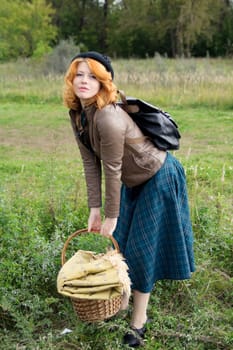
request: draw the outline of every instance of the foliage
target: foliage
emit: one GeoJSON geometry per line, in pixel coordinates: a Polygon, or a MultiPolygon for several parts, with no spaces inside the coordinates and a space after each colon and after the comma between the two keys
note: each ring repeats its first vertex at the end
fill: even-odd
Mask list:
{"type": "MultiPolygon", "coordinates": [[[[0,302],[1,346],[6,350],[18,349],[23,350],[73,349],[84,350],[113,350],[122,349],[121,339],[128,326],[131,304],[128,312],[123,312],[109,321],[91,325],[79,322],[68,299],[59,295],[56,290],[56,277],[60,267],[61,250],[68,235],[78,229],[86,226],[88,214],[84,176],[81,162],[68,120],[67,111],[63,108],[59,94],[62,88],[62,79],[60,75],[43,76],[44,65],[35,65],[35,60],[18,61],[17,65],[11,63],[0,65],[0,99],[1,103],[0,118],[1,153],[0,172],[0,302]],[[66,328],[71,329],[72,333],[60,334],[66,328]]],[[[169,110],[178,123],[182,136],[180,150],[174,154],[183,162],[187,177],[191,214],[195,236],[195,253],[197,269],[190,281],[161,281],[157,283],[151,297],[149,315],[152,320],[148,327],[144,348],[148,350],[230,350],[232,346],[232,250],[233,246],[232,195],[233,162],[232,153],[232,93],[233,79],[230,60],[170,60],[158,56],[154,59],[115,61],[116,81],[130,94],[142,97],[169,110]]],[[[79,248],[92,250],[101,249],[105,243],[88,235],[69,246],[68,255],[79,248]]]]}
{"type": "Polygon", "coordinates": [[[43,55],[48,52],[49,48],[56,36],[56,28],[51,24],[52,16],[54,12],[50,5],[47,5],[45,0],[20,1],[18,0],[2,0],[0,6],[0,19],[1,23],[0,32],[0,60],[5,60],[10,58],[25,57],[32,56],[33,54],[38,57],[43,55]]]}
{"type": "Polygon", "coordinates": [[[81,52],[82,50],[85,51],[85,47],[82,45],[77,46],[72,39],[68,39],[70,40],[61,40],[51,52],[45,56],[43,63],[44,68],[43,71],[46,74],[64,74],[64,73],[67,69],[71,59],[74,55],[81,52]]]}
{"type": "Polygon", "coordinates": [[[206,56],[207,51],[213,55],[222,55],[231,54],[233,41],[232,30],[233,8],[231,2],[219,0],[199,0],[195,1],[189,0],[157,0],[151,1],[143,0],[105,1],[101,2],[91,1],[81,1],[71,2],[65,1],[59,6],[57,0],[52,0],[53,5],[56,10],[56,16],[62,24],[60,34],[61,38],[73,37],[77,43],[81,43],[90,49],[106,51],[113,56],[124,57],[142,57],[153,56],[156,52],[174,57],[179,56],[206,56]],[[69,11],[71,6],[74,11],[69,11]]]}
{"type": "Polygon", "coordinates": [[[113,34],[113,40],[109,37],[110,46],[113,50],[117,39],[120,45],[118,50],[119,54],[131,56],[136,55],[143,58],[147,55],[152,56],[156,51],[161,52],[156,42],[165,47],[163,43],[167,39],[166,53],[173,56],[190,56],[194,45],[198,40],[200,35],[210,41],[214,33],[216,24],[219,20],[219,13],[223,6],[222,2],[213,0],[199,0],[194,2],[190,0],[165,0],[149,2],[145,1],[141,2],[141,6],[138,6],[138,1],[126,1],[122,2],[122,8],[119,9],[117,25],[113,34]],[[134,18],[141,18],[135,22],[134,18]],[[121,16],[123,11],[126,16],[121,16]]]}
{"type": "Polygon", "coordinates": [[[110,11],[108,4],[112,6],[113,0],[103,2],[88,0],[84,1],[66,0],[61,2],[59,1],[53,0],[52,3],[57,10],[56,15],[56,20],[59,24],[60,36],[59,34],[60,39],[69,39],[71,36],[78,45],[84,45],[92,50],[105,50],[106,37],[108,29],[106,26],[106,17],[110,11]]]}
{"type": "Polygon", "coordinates": [[[39,58],[48,53],[51,48],[64,41],[70,40],[82,50],[95,50],[107,53],[114,57],[153,57],[158,53],[165,56],[174,57],[180,57],[231,56],[233,52],[233,1],[213,0],[155,0],[151,1],[143,0],[122,0],[118,1],[110,0],[99,1],[91,0],[48,0],[14,0],[2,0],[0,6],[0,18],[1,22],[0,35],[0,61],[23,57],[32,57],[39,58]]]}

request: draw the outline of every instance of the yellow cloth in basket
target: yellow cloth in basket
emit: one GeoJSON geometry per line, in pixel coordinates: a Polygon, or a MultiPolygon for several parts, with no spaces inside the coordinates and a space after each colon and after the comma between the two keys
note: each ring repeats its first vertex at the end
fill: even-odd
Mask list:
{"type": "Polygon", "coordinates": [[[80,250],[62,266],[57,278],[57,289],[59,293],[72,298],[87,299],[101,299],[108,300],[119,295],[123,295],[123,293],[130,294],[130,281],[127,272],[127,266],[124,262],[121,253],[108,252],[107,254],[99,254],[95,255],[93,252],[80,250]]]}

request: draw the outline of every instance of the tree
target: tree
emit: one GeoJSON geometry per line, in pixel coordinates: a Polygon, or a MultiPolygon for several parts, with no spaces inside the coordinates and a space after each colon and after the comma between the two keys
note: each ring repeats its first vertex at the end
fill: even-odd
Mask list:
{"type": "MultiPolygon", "coordinates": [[[[130,56],[134,55],[142,57],[147,55],[152,56],[155,52],[166,53],[173,57],[180,56],[184,56],[188,57],[195,54],[195,49],[198,43],[206,43],[205,47],[209,44],[214,46],[213,38],[215,37],[219,30],[225,28],[225,35],[227,29],[229,35],[230,21],[231,15],[228,16],[228,25],[221,25],[222,21],[221,13],[225,12],[227,4],[229,7],[229,0],[146,0],[122,0],[115,3],[114,19],[108,39],[110,43],[111,52],[115,50],[118,54],[125,56],[130,56]]],[[[206,51],[201,55],[206,55],[206,51]]]]}
{"type": "Polygon", "coordinates": [[[141,0],[140,2],[137,0],[125,0],[116,2],[112,7],[112,11],[109,17],[109,30],[108,43],[109,51],[113,54],[125,57],[129,57],[133,56],[142,57],[150,56],[154,54],[154,43],[156,43],[157,34],[151,35],[154,24],[155,18],[153,13],[153,9],[155,5],[155,1],[141,0]]]}
{"type": "Polygon", "coordinates": [[[102,1],[94,0],[52,0],[52,4],[57,10],[55,17],[55,23],[59,23],[59,35],[60,39],[67,39],[72,38],[78,46],[81,44],[91,50],[98,50],[103,52],[107,51],[108,22],[109,24],[108,17],[114,0],[106,0],[102,1]]]}
{"type": "Polygon", "coordinates": [[[49,46],[54,46],[62,40],[73,40],[77,46],[89,50],[96,50],[113,56],[130,57],[142,57],[153,56],[156,52],[173,57],[180,56],[203,56],[208,52],[215,56],[233,53],[233,0],[228,0],[0,0],[0,60],[21,56],[25,57],[33,55],[40,55],[49,50],[49,46]]]}
{"type": "Polygon", "coordinates": [[[192,48],[197,42],[201,35],[203,37],[210,41],[215,33],[215,28],[219,21],[220,12],[222,5],[222,1],[210,0],[185,0],[180,9],[178,20],[177,31],[177,43],[178,55],[191,56],[192,48]]]}
{"type": "Polygon", "coordinates": [[[206,44],[208,52],[213,56],[226,56],[224,55],[232,56],[233,54],[233,1],[231,0],[222,0],[224,1],[226,6],[222,7],[220,15],[220,19],[215,32],[212,42],[206,44]]]}
{"type": "Polygon", "coordinates": [[[160,20],[159,31],[160,38],[165,38],[168,34],[170,38],[170,46],[172,49],[172,56],[183,56],[190,57],[193,53],[193,49],[200,39],[205,40],[210,42],[215,34],[217,26],[220,20],[221,11],[225,6],[224,1],[220,0],[157,0],[157,12],[160,20]]]}
{"type": "Polygon", "coordinates": [[[49,48],[56,36],[56,28],[51,23],[54,11],[50,5],[46,4],[46,0],[33,0],[29,1],[9,0],[1,0],[0,7],[0,20],[1,24],[0,29],[0,60],[5,60],[11,58],[15,58],[19,56],[26,57],[33,55],[33,53],[39,52],[42,54],[46,52],[49,48]]]}

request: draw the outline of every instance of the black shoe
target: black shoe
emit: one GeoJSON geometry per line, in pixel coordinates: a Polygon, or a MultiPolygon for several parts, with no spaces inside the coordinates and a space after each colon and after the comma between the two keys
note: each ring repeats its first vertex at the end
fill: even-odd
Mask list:
{"type": "Polygon", "coordinates": [[[134,348],[145,345],[143,341],[146,330],[146,327],[144,327],[140,329],[133,328],[129,329],[131,330],[125,334],[123,338],[123,342],[124,344],[129,346],[130,347],[134,347],[134,348]]]}

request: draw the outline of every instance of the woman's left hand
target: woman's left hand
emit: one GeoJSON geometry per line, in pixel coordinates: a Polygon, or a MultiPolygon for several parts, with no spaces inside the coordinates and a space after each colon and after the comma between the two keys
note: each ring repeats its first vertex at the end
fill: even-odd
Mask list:
{"type": "Polygon", "coordinates": [[[105,218],[105,219],[101,227],[100,233],[105,236],[108,235],[112,235],[116,227],[117,223],[117,218],[105,218]]]}

